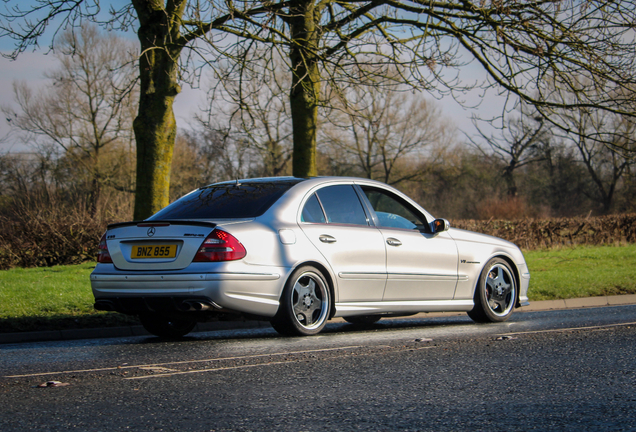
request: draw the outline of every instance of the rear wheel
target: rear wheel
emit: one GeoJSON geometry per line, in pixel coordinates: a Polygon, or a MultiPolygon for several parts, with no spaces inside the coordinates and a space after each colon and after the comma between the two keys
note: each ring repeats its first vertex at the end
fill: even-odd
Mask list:
{"type": "Polygon", "coordinates": [[[312,266],[303,266],[294,271],[288,280],[282,295],[278,313],[271,322],[276,331],[285,335],[298,336],[315,335],[323,329],[328,319],[331,307],[331,297],[329,288],[325,279],[321,272],[312,266]]]}
{"type": "Polygon", "coordinates": [[[381,315],[361,315],[357,316],[350,316],[342,318],[347,322],[352,324],[365,325],[369,325],[375,323],[381,319],[381,315]]]}
{"type": "Polygon", "coordinates": [[[467,313],[475,322],[499,322],[506,321],[512,313],[515,305],[517,294],[517,285],[512,270],[507,262],[500,258],[493,258],[486,265],[482,271],[474,295],[474,308],[467,313]]]}
{"type": "Polygon", "coordinates": [[[197,321],[185,319],[175,319],[160,315],[154,314],[142,314],[140,318],[141,323],[146,330],[150,333],[161,338],[180,338],[192,331],[196,324],[197,321]]]}

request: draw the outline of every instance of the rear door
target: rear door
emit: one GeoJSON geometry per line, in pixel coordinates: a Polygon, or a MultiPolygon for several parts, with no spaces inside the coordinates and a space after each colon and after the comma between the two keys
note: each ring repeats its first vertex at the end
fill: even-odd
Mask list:
{"type": "Polygon", "coordinates": [[[368,216],[365,212],[353,185],[332,185],[320,189],[307,200],[302,211],[300,227],[303,231],[330,264],[336,276],[339,290],[338,302],[367,301],[378,301],[382,300],[386,280],[385,249],[383,237],[378,229],[370,225],[368,216]]]}

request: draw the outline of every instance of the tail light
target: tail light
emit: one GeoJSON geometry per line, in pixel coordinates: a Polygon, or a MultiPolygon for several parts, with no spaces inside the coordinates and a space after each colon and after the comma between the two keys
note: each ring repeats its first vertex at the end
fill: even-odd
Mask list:
{"type": "Polygon", "coordinates": [[[237,260],[241,259],[246,256],[246,251],[243,245],[232,235],[222,230],[214,229],[203,242],[192,262],[213,262],[237,260]]]}
{"type": "Polygon", "coordinates": [[[109,252],[106,240],[106,232],[102,237],[98,246],[98,250],[99,252],[97,258],[98,263],[112,263],[112,259],[109,252]]]}

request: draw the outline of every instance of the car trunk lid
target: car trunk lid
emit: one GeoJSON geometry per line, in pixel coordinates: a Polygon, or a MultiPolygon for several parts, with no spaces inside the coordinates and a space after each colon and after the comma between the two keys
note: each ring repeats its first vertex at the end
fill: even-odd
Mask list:
{"type": "Polygon", "coordinates": [[[180,270],[190,265],[194,257],[205,239],[216,227],[216,223],[208,222],[180,220],[176,221],[149,221],[121,223],[109,225],[105,236],[107,245],[113,264],[118,268],[124,270],[180,270]]]}

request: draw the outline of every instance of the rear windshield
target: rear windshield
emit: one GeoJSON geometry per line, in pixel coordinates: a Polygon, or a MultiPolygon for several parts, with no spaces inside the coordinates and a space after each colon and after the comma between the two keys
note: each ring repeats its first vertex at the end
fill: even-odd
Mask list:
{"type": "Polygon", "coordinates": [[[260,216],[290,188],[303,180],[292,178],[288,180],[270,181],[244,181],[239,183],[231,182],[211,185],[197,190],[183,197],[151,216],[148,220],[187,219],[217,219],[250,218],[260,216]]]}

